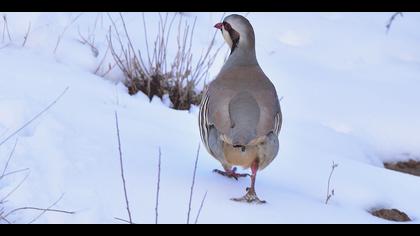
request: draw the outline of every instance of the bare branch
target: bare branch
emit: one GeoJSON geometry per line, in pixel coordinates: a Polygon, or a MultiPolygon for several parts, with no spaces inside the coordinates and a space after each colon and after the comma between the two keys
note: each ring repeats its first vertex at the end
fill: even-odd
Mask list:
{"type": "Polygon", "coordinates": [[[205,200],[207,195],[207,191],[206,191],[201,202],[197,215],[195,220],[195,224],[199,223],[198,222],[199,217],[201,213],[202,209],[204,205],[205,200]]]}
{"type": "MultiPolygon", "coordinates": [[[[108,64],[108,69],[106,71],[99,75],[99,76],[104,77],[109,73],[115,68],[116,65],[117,67],[117,63],[115,63],[111,65],[111,63],[108,64]]],[[[96,69],[95,73],[96,75],[101,66],[101,64],[99,64],[97,70],[96,69]]]]}
{"type": "Polygon", "coordinates": [[[5,214],[4,218],[6,218],[15,213],[20,211],[27,210],[41,211],[41,213],[34,218],[28,223],[31,224],[38,220],[41,216],[48,212],[54,212],[68,214],[73,214],[77,213],[73,211],[68,211],[57,209],[52,208],[63,198],[64,194],[62,194],[59,198],[58,200],[57,200],[47,208],[29,207],[23,207],[17,208],[12,210],[6,214],[5,214]]]}
{"type": "Polygon", "coordinates": [[[0,224],[2,220],[3,221],[9,224],[11,224],[11,222],[9,221],[3,216],[5,212],[4,208],[0,203],[0,224]]]}
{"type": "Polygon", "coordinates": [[[155,224],[158,224],[158,213],[159,201],[160,185],[161,167],[161,149],[159,146],[159,151],[158,168],[158,174],[156,188],[156,196],[155,213],[155,224]]]}
{"type": "Polygon", "coordinates": [[[51,209],[63,198],[64,194],[62,194],[55,202],[48,207],[44,209],[40,208],[30,207],[25,208],[25,210],[37,210],[42,212],[28,223],[31,224],[38,220],[39,218],[47,212],[56,212],[68,214],[73,214],[76,212],[64,211],[65,210],[51,209]]]}
{"type": "Polygon", "coordinates": [[[403,17],[403,13],[401,12],[397,12],[393,14],[388,21],[388,23],[386,25],[386,33],[388,33],[396,17],[399,15],[402,17],[403,17]]]}
{"type": "Polygon", "coordinates": [[[334,160],[331,167],[331,171],[329,175],[328,181],[327,192],[325,204],[328,204],[328,202],[333,195],[334,197],[334,189],[332,189],[331,193],[330,190],[330,183],[332,175],[336,167],[338,167],[338,164],[334,163],[334,160]]]}
{"type": "MultiPolygon", "coordinates": [[[[108,46],[104,54],[104,55],[101,60],[94,72],[94,74],[98,74],[98,73],[106,59],[107,56],[110,49],[110,44],[108,44],[108,46]]],[[[104,72],[101,76],[102,77],[103,77],[111,71],[116,65],[116,64],[115,62],[113,66],[109,65],[108,68],[108,70],[104,72]]]]}
{"type": "MultiPolygon", "coordinates": [[[[50,208],[46,208],[28,207],[19,207],[21,208],[17,208],[8,213],[6,216],[8,216],[16,212],[24,210],[31,210],[47,212],[54,212],[68,214],[73,214],[77,213],[73,211],[68,211],[57,209],[50,208]]],[[[55,202],[54,206],[56,204],[55,202]]]]}
{"type": "Polygon", "coordinates": [[[200,143],[199,143],[196,155],[196,157],[195,161],[193,174],[191,187],[190,192],[189,203],[187,217],[187,223],[188,225],[190,221],[190,217],[191,209],[193,195],[195,182],[196,173],[198,161],[200,148],[200,143]]]}
{"type": "Polygon", "coordinates": [[[115,220],[116,218],[116,220],[131,224],[136,224],[134,223],[129,221],[118,217],[114,217],[115,220]]]}
{"type": "Polygon", "coordinates": [[[8,37],[9,41],[13,41],[12,40],[9,29],[8,25],[7,16],[6,14],[3,14],[3,30],[2,43],[4,43],[5,37],[5,33],[7,32],[8,37]]]}
{"type": "Polygon", "coordinates": [[[124,194],[126,205],[126,207],[129,219],[130,224],[132,224],[132,218],[130,209],[129,204],[127,191],[125,177],[124,175],[123,158],[121,146],[120,134],[118,118],[118,114],[116,110],[115,112],[116,128],[117,132],[118,144],[119,155],[120,165],[121,176],[123,184],[124,194]]]}
{"type": "MultiPolygon", "coordinates": [[[[13,223],[12,222],[8,220],[8,217],[17,212],[27,210],[41,211],[41,213],[32,219],[28,224],[34,223],[36,221],[43,215],[48,212],[54,212],[68,214],[73,214],[77,213],[73,211],[69,211],[58,209],[54,209],[53,207],[61,200],[64,195],[65,194],[62,194],[59,199],[49,206],[50,207],[44,208],[34,207],[30,206],[26,207],[22,207],[16,208],[6,213],[5,214],[4,209],[3,207],[0,211],[0,221],[2,220],[9,224],[13,223]]],[[[0,204],[6,202],[4,201],[23,184],[29,175],[29,172],[22,181],[8,194],[0,201],[0,204]]]]}
{"type": "Polygon", "coordinates": [[[25,47],[27,40],[28,39],[31,28],[31,22],[29,22],[29,25],[26,33],[24,37],[24,40],[22,44],[22,47],[25,47]]]}
{"type": "Polygon", "coordinates": [[[5,166],[1,175],[0,174],[0,179],[2,179],[4,177],[8,167],[10,161],[13,156],[17,145],[18,140],[17,138],[12,149],[10,153],[7,161],[6,162],[5,166]]]}
{"type": "MultiPolygon", "coordinates": [[[[13,193],[21,187],[21,186],[26,180],[29,176],[30,173],[27,173],[24,178],[20,181],[18,185],[14,188],[0,200],[0,203],[2,203],[6,201],[13,193]]],[[[7,217],[7,216],[8,215],[4,216],[7,217]]]]}
{"type": "Polygon", "coordinates": [[[40,112],[33,117],[33,118],[28,121],[18,129],[15,131],[2,141],[0,142],[0,146],[2,145],[18,133],[29,125],[35,120],[40,117],[40,116],[46,112],[60,100],[68,90],[69,88],[70,87],[66,87],[62,93],[50,104],[40,112]]]}
{"type": "Polygon", "coordinates": [[[148,58],[149,65],[152,65],[152,62],[150,58],[149,46],[148,41],[148,37],[146,25],[144,14],[144,11],[142,14],[143,24],[144,34],[145,39],[146,47],[148,58]]]}
{"type": "Polygon", "coordinates": [[[89,40],[84,37],[80,31],[80,29],[78,26],[78,32],[80,39],[78,41],[84,45],[88,45],[90,48],[92,53],[95,58],[98,57],[99,53],[99,51],[98,50],[94,44],[94,39],[92,39],[92,41],[89,40]]]}
{"type": "Polygon", "coordinates": [[[195,89],[200,82],[207,79],[210,68],[214,62],[217,55],[224,44],[222,44],[217,49],[215,45],[217,31],[215,31],[208,48],[205,49],[197,60],[193,61],[193,54],[192,49],[196,23],[196,17],[190,26],[189,21],[183,20],[182,15],[174,13],[171,17],[168,12],[165,15],[158,13],[159,17],[157,32],[154,39],[153,44],[150,44],[145,14],[142,14],[142,20],[144,35],[144,41],[146,48],[143,53],[139,50],[134,48],[123,16],[120,12],[120,20],[124,34],[124,41],[120,35],[115,22],[109,14],[108,15],[112,23],[110,31],[108,35],[108,40],[111,50],[112,55],[117,65],[125,75],[125,79],[124,83],[131,95],[140,91],[147,95],[150,101],[155,95],[161,98],[165,95],[169,95],[172,104],[171,108],[182,110],[189,110],[192,104],[199,105],[202,93],[195,89]],[[167,56],[169,51],[168,43],[174,41],[178,45],[173,60],[168,60],[167,56]],[[177,16],[177,32],[175,36],[171,35],[172,29],[177,16]],[[112,33],[111,29],[114,29],[118,41],[112,39],[112,33]],[[114,47],[113,42],[118,42],[118,49],[114,47]]]}
{"type": "MultiPolygon", "coordinates": [[[[34,210],[42,212],[28,223],[30,224],[38,220],[41,216],[47,212],[57,212],[70,214],[74,214],[74,212],[67,211],[56,209],[51,209],[63,198],[63,194],[57,201],[47,208],[29,207],[24,207],[16,208],[12,210],[7,213],[5,212],[4,207],[1,207],[0,212],[0,222],[3,221],[9,224],[13,223],[7,218],[11,215],[19,211],[26,210],[34,210]]],[[[17,170],[6,173],[7,169],[15,151],[18,142],[17,138],[14,145],[1,175],[0,180],[6,176],[14,174],[25,171],[29,171],[22,180],[8,193],[0,200],[0,207],[4,204],[10,196],[18,190],[26,180],[29,177],[30,173],[28,168],[17,170]]]]}
{"type": "Polygon", "coordinates": [[[20,169],[8,172],[1,176],[0,177],[0,181],[1,179],[14,174],[27,171],[30,169],[28,168],[22,168],[24,169],[20,169]]]}
{"type": "Polygon", "coordinates": [[[0,222],[3,221],[7,223],[8,224],[13,224],[11,222],[0,213],[0,222]]]}
{"type": "Polygon", "coordinates": [[[62,38],[70,26],[75,23],[80,16],[84,14],[82,13],[79,14],[72,20],[71,21],[68,25],[66,25],[62,32],[59,36],[56,43],[53,53],[55,54],[62,39],[62,38]]]}

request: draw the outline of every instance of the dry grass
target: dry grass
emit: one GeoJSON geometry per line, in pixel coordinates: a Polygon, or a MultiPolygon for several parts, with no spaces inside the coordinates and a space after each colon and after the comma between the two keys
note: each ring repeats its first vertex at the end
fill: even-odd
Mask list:
{"type": "MultiPolygon", "coordinates": [[[[75,212],[62,210],[52,208],[62,199],[63,195],[56,201],[51,205],[46,208],[29,206],[21,207],[9,210],[8,211],[5,205],[10,197],[19,189],[29,176],[29,169],[27,168],[10,171],[8,171],[10,162],[14,156],[18,141],[17,138],[6,161],[4,165],[3,169],[0,173],[0,182],[6,178],[20,173],[25,172],[26,173],[19,183],[8,192],[3,195],[5,196],[0,196],[0,223],[9,223],[7,224],[15,223],[11,218],[15,213],[22,211],[36,211],[41,212],[27,223],[31,224],[35,222],[43,215],[48,212],[55,212],[69,214],[75,214],[75,212]]],[[[61,94],[46,107],[32,118],[22,125],[22,126],[2,140],[0,142],[0,148],[4,144],[9,140],[18,134],[18,133],[53,107],[65,94],[68,91],[69,87],[66,87],[61,94]]]]}
{"type": "Polygon", "coordinates": [[[199,223],[198,222],[198,220],[199,218],[204,205],[207,195],[208,192],[206,191],[204,195],[200,204],[200,206],[195,220],[195,224],[199,223]]]}
{"type": "Polygon", "coordinates": [[[53,52],[55,55],[57,51],[62,39],[64,36],[66,32],[79,18],[79,17],[83,15],[83,13],[79,13],[78,15],[69,22],[70,23],[66,25],[60,35],[58,36],[55,47],[54,48],[53,52]]]}
{"type": "Polygon", "coordinates": [[[338,165],[338,164],[333,161],[331,168],[331,169],[328,180],[327,189],[325,204],[328,204],[329,201],[335,193],[333,188],[330,192],[330,190],[331,178],[336,167],[337,169],[338,165]]]}
{"type": "Polygon", "coordinates": [[[59,101],[65,94],[69,89],[69,87],[66,87],[60,95],[52,102],[45,108],[37,114],[31,119],[24,124],[18,129],[12,133],[0,142],[0,146],[1,146],[9,140],[16,135],[25,128],[45,113],[59,101]]]}
{"type": "Polygon", "coordinates": [[[411,221],[410,217],[405,213],[399,210],[394,208],[395,209],[374,209],[370,211],[369,211],[372,215],[386,220],[400,222],[406,222],[411,221]]]}
{"type": "MultiPolygon", "coordinates": [[[[196,157],[193,172],[192,182],[190,190],[189,202],[187,216],[187,222],[185,223],[189,224],[190,222],[190,217],[192,205],[192,201],[193,197],[195,183],[196,175],[198,161],[200,149],[200,145],[199,143],[196,155],[196,157]]],[[[197,219],[198,221],[199,214],[197,215],[197,219]]],[[[202,202],[204,203],[204,199],[202,202]]],[[[201,205],[200,210],[202,207],[201,205]]]]}
{"type": "Polygon", "coordinates": [[[386,25],[386,33],[388,33],[391,28],[392,25],[397,16],[399,16],[403,17],[403,13],[401,12],[395,12],[389,19],[386,25]]]}
{"type": "Polygon", "coordinates": [[[158,224],[159,200],[160,189],[161,171],[161,149],[159,146],[159,150],[158,167],[158,173],[156,187],[156,193],[155,210],[155,224],[158,224]]]}
{"type": "MultiPolygon", "coordinates": [[[[116,110],[115,112],[115,117],[117,136],[118,143],[119,157],[120,165],[121,177],[123,186],[126,208],[128,215],[128,223],[133,224],[131,211],[128,198],[126,183],[124,172],[123,158],[121,145],[120,132],[119,127],[118,114],[116,110]]],[[[116,219],[120,220],[122,219],[117,218],[116,219]]]]}
{"type": "Polygon", "coordinates": [[[52,208],[60,202],[64,195],[62,195],[52,204],[46,208],[29,206],[20,207],[8,210],[6,206],[5,206],[9,199],[25,182],[29,176],[29,170],[28,168],[11,171],[8,171],[9,164],[14,155],[18,141],[17,138],[2,171],[0,177],[0,182],[6,178],[10,176],[15,175],[21,172],[26,172],[25,176],[21,180],[19,183],[3,196],[0,196],[0,223],[5,223],[9,224],[16,223],[15,221],[11,219],[13,215],[18,212],[25,211],[36,211],[40,213],[38,214],[27,222],[29,224],[35,223],[39,219],[47,212],[51,212],[67,214],[75,214],[75,211],[69,211],[58,209],[52,208]]]}
{"type": "MultiPolygon", "coordinates": [[[[114,219],[124,223],[133,224],[137,224],[133,220],[131,212],[132,212],[128,199],[127,188],[126,181],[124,173],[123,158],[120,139],[120,133],[117,113],[115,113],[118,144],[119,155],[121,176],[124,193],[126,210],[128,215],[128,220],[120,217],[114,217],[114,219]]],[[[154,221],[157,225],[159,221],[159,206],[161,179],[161,160],[162,154],[160,146],[159,149],[159,153],[157,167],[156,195],[155,204],[155,217],[154,221]]],[[[200,144],[197,150],[195,159],[191,185],[190,190],[188,205],[187,218],[186,224],[190,224],[193,197],[195,184],[198,161],[200,150],[200,144]]],[[[204,206],[207,195],[207,192],[205,192],[200,204],[194,223],[197,224],[201,213],[204,206]]]]}
{"type": "Polygon", "coordinates": [[[8,21],[7,16],[6,14],[3,14],[2,19],[3,19],[3,23],[2,38],[2,43],[5,43],[6,35],[7,37],[9,41],[9,42],[13,40],[12,39],[8,25],[8,21]]]}
{"type": "Polygon", "coordinates": [[[149,45],[148,33],[146,20],[143,13],[142,16],[144,39],[146,47],[146,52],[142,52],[134,46],[130,37],[123,15],[119,14],[119,21],[122,26],[123,32],[119,32],[117,22],[108,13],[108,16],[112,23],[109,30],[108,37],[108,41],[112,55],[117,65],[125,75],[124,83],[131,95],[142,92],[148,96],[150,100],[155,96],[161,98],[165,95],[168,95],[173,109],[182,110],[189,110],[192,104],[197,105],[201,102],[202,91],[198,91],[197,86],[208,77],[208,72],[221,48],[215,46],[215,33],[207,49],[203,51],[199,58],[193,58],[192,48],[194,40],[194,35],[196,23],[196,19],[191,23],[184,19],[182,14],[172,14],[167,13],[163,15],[159,13],[158,31],[154,38],[153,44],[149,45]],[[177,46],[174,58],[168,58],[168,43],[176,40],[177,46]],[[176,33],[173,33],[173,28],[176,28],[176,33]]]}
{"type": "Polygon", "coordinates": [[[24,40],[21,46],[24,47],[25,47],[26,44],[30,33],[31,31],[31,25],[32,25],[30,21],[28,27],[28,28],[24,36],[24,40]]]}
{"type": "Polygon", "coordinates": [[[388,162],[384,163],[384,167],[388,169],[405,173],[417,176],[420,176],[420,161],[412,160],[414,159],[410,159],[406,161],[392,162],[388,162]]]}

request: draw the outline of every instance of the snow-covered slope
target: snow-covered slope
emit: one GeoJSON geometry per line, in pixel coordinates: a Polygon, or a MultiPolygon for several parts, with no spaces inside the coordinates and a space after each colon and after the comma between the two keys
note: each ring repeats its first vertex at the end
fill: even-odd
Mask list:
{"type": "MultiPolygon", "coordinates": [[[[229,198],[242,196],[249,183],[247,179],[236,181],[213,174],[212,169],[221,167],[202,147],[199,157],[192,207],[192,220],[196,215],[203,195],[208,192],[198,223],[384,223],[388,222],[370,215],[367,211],[378,207],[397,208],[407,213],[415,224],[420,222],[420,178],[384,169],[382,160],[399,160],[404,152],[420,158],[419,87],[420,49],[419,14],[408,13],[396,21],[389,33],[385,34],[385,25],[390,13],[252,13],[248,16],[256,31],[258,58],[263,69],[275,84],[279,95],[284,97],[281,102],[284,118],[280,141],[280,151],[275,161],[265,170],[260,173],[257,182],[257,193],[269,203],[265,205],[250,205],[233,202],[229,198]],[[339,164],[333,175],[331,184],[336,192],[327,206],[325,202],[328,176],[333,161],[339,164]]],[[[162,151],[162,162],[159,211],[159,223],[185,223],[196,152],[200,140],[197,125],[197,107],[187,111],[171,110],[157,98],[150,102],[144,94],[129,96],[124,86],[116,82],[121,73],[115,70],[108,74],[106,80],[94,74],[106,50],[106,34],[109,22],[105,13],[76,14],[64,13],[7,13],[11,43],[6,36],[0,47],[0,141],[44,108],[68,86],[69,90],[54,107],[11,140],[0,147],[0,166],[1,170],[17,137],[18,139],[15,154],[8,169],[30,168],[30,175],[5,205],[8,209],[24,206],[47,207],[64,194],[62,199],[55,208],[77,211],[75,215],[47,213],[36,222],[43,223],[117,223],[114,217],[127,218],[120,172],[114,112],[118,112],[129,200],[134,222],[139,223],[154,223],[158,154],[159,146],[162,151]],[[87,33],[89,28],[93,35],[100,55],[95,58],[89,47],[77,41],[80,32],[87,33]],[[20,46],[30,21],[31,30],[25,47],[20,46]],[[61,39],[56,50],[57,39],[61,34],[61,39]],[[92,31],[95,22],[99,25],[92,31]]],[[[213,25],[220,20],[221,13],[187,13],[186,18],[192,20],[197,15],[197,54],[206,46],[214,32],[213,25]]],[[[22,172],[0,181],[0,197],[9,192],[26,175],[22,172]]],[[[140,45],[142,32],[134,29],[141,24],[141,14],[125,14],[128,27],[140,45]]],[[[27,222],[39,213],[22,211],[12,216],[18,222],[27,222]]],[[[211,71],[213,78],[224,61],[222,52],[211,71]]],[[[152,31],[158,17],[150,12],[147,16],[152,31]]]]}

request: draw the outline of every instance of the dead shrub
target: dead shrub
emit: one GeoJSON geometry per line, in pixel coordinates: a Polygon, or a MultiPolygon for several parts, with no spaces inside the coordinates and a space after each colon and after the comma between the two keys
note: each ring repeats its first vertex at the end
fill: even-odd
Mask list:
{"type": "Polygon", "coordinates": [[[163,16],[159,12],[158,31],[154,39],[153,44],[149,45],[148,38],[148,32],[144,13],[142,16],[146,52],[142,52],[138,49],[134,47],[131,39],[123,16],[119,13],[119,21],[122,25],[123,33],[119,32],[116,21],[108,14],[112,24],[110,27],[107,39],[111,50],[112,55],[117,65],[125,75],[124,84],[128,89],[128,93],[131,95],[141,92],[147,95],[150,100],[155,96],[162,99],[164,95],[168,95],[171,102],[171,108],[179,110],[189,110],[192,105],[199,105],[202,95],[202,90],[197,88],[200,83],[208,77],[208,72],[222,46],[221,44],[217,49],[215,43],[216,31],[208,47],[197,60],[193,60],[193,54],[192,49],[196,22],[196,18],[191,25],[181,14],[175,13],[171,16],[168,12],[163,16]],[[176,40],[176,53],[174,58],[168,58],[168,42],[176,40]],[[172,29],[176,26],[176,34],[173,34],[172,29]]]}

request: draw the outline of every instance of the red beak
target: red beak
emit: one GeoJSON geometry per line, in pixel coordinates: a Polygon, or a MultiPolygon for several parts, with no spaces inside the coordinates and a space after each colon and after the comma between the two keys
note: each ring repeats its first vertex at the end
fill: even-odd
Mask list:
{"type": "Polygon", "coordinates": [[[223,23],[217,23],[214,27],[218,29],[222,29],[223,25],[223,23]]]}

